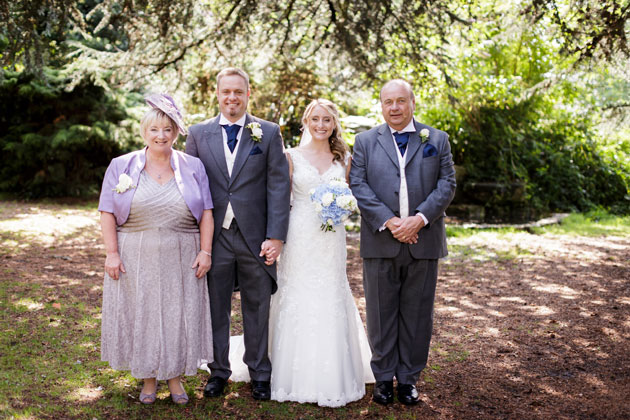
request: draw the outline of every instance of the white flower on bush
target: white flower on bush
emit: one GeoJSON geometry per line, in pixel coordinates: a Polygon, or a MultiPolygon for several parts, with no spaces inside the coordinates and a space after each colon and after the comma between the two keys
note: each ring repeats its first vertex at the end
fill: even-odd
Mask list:
{"type": "Polygon", "coordinates": [[[116,192],[120,194],[125,192],[126,191],[131,188],[132,188],[136,187],[132,185],[133,180],[130,176],[124,173],[120,175],[118,181],[119,181],[114,190],[116,192]]]}
{"type": "Polygon", "coordinates": [[[328,207],[334,200],[334,196],[333,194],[329,192],[330,193],[325,193],[322,197],[321,203],[324,207],[328,207]]]}

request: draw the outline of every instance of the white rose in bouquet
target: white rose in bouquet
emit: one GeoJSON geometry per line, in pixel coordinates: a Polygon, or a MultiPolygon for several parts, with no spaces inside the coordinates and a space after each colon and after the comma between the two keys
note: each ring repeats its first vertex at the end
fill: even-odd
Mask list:
{"type": "Polygon", "coordinates": [[[324,207],[328,207],[334,200],[334,195],[331,193],[325,193],[322,197],[322,198],[321,202],[324,207]]]}

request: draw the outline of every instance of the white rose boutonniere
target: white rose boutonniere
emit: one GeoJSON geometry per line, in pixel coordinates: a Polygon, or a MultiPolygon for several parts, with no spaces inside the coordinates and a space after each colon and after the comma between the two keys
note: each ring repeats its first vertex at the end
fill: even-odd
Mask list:
{"type": "Polygon", "coordinates": [[[425,128],[420,131],[421,142],[424,143],[428,141],[429,135],[430,133],[428,129],[425,128]]]}
{"type": "Polygon", "coordinates": [[[130,189],[131,188],[135,188],[135,187],[132,183],[132,178],[128,175],[124,173],[119,175],[119,182],[113,190],[117,193],[121,194],[130,189]]]}
{"type": "Polygon", "coordinates": [[[252,140],[256,142],[260,142],[262,138],[263,132],[259,123],[255,122],[253,122],[246,125],[246,127],[250,130],[251,134],[252,140]]]}

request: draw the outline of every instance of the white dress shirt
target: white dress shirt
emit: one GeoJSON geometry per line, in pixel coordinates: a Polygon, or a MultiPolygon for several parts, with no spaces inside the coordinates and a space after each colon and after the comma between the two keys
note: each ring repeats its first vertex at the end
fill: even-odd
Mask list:
{"type": "MultiPolygon", "coordinates": [[[[222,125],[230,125],[237,124],[241,126],[241,128],[237,134],[237,142],[233,151],[230,151],[227,142],[227,134],[225,129],[221,128],[223,139],[224,152],[228,170],[228,174],[231,178],[231,175],[235,160],[241,142],[241,138],[246,119],[245,113],[239,120],[234,123],[230,121],[221,113],[219,124],[222,125]]],[[[229,229],[231,223],[234,217],[234,215],[231,203],[228,203],[228,205],[223,223],[222,224],[222,228],[229,229]]]]}

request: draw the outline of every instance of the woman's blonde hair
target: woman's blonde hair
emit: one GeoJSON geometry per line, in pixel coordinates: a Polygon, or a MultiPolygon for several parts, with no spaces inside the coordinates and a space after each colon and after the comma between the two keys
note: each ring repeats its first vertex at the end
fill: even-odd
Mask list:
{"type": "Polygon", "coordinates": [[[309,118],[315,107],[319,105],[328,111],[332,115],[335,126],[331,135],[329,138],[329,144],[331,151],[333,154],[333,159],[343,163],[345,160],[346,154],[349,153],[349,148],[342,136],[342,129],[340,124],[339,113],[334,103],[326,99],[315,99],[306,108],[302,118],[302,128],[303,130],[307,129],[307,123],[309,118]]]}
{"type": "Polygon", "coordinates": [[[178,128],[175,122],[165,113],[161,110],[156,108],[152,108],[145,113],[140,122],[140,133],[142,138],[146,140],[146,130],[153,124],[158,121],[168,121],[176,134],[175,141],[177,140],[178,134],[178,128]]]}

